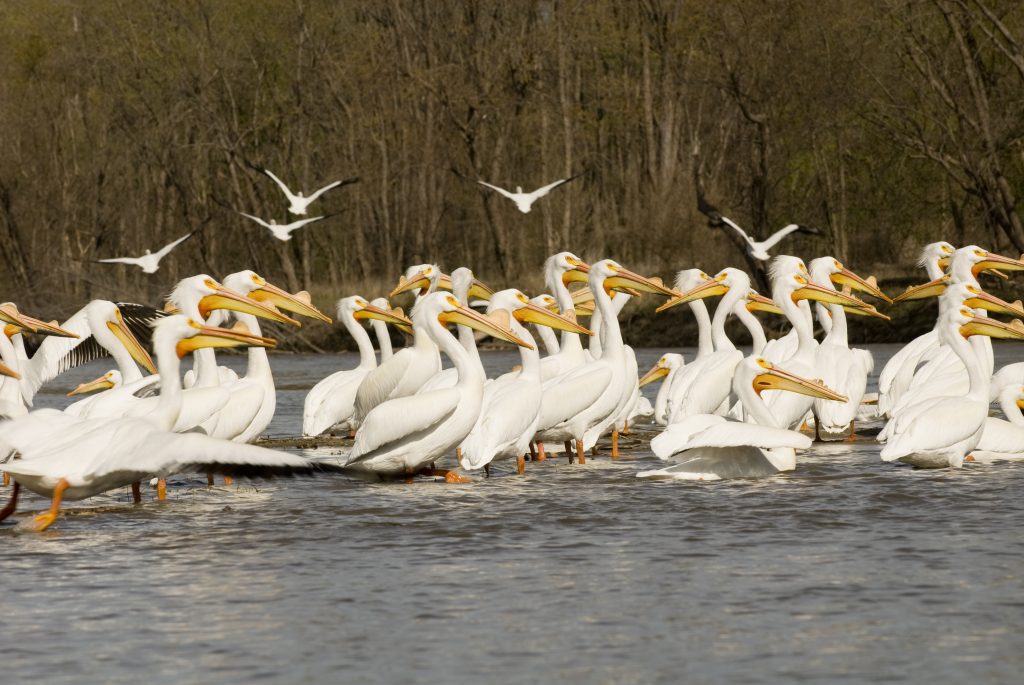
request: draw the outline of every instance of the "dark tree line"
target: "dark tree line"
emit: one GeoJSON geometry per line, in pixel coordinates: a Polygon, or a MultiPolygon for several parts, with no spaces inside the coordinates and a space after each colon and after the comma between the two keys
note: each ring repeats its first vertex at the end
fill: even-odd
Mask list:
{"type": "Polygon", "coordinates": [[[824,235],[793,237],[782,248],[807,257],[831,253],[863,272],[908,275],[918,246],[935,238],[1024,252],[1024,234],[1018,201],[1024,178],[1024,6],[1012,0],[888,0],[878,3],[814,0],[785,2],[629,0],[410,0],[175,0],[25,0],[0,4],[0,245],[4,298],[64,310],[90,297],[158,298],[178,278],[201,270],[218,275],[249,266],[293,289],[310,289],[321,305],[347,292],[379,293],[410,263],[439,260],[449,268],[466,263],[493,284],[539,286],[539,266],[546,254],[569,248],[588,258],[614,256],[631,267],[663,274],[694,264],[708,270],[742,262],[734,244],[697,213],[696,189],[758,237],[792,222],[818,226],[824,235]],[[356,175],[362,182],[327,195],[314,209],[339,213],[280,244],[235,211],[286,221],[286,203],[273,183],[254,169],[264,164],[296,189],[356,175]],[[526,215],[473,181],[531,188],[580,171],[585,175],[541,201],[526,215]],[[151,278],[127,267],[94,264],[94,258],[138,254],[200,228],[151,278]]]}

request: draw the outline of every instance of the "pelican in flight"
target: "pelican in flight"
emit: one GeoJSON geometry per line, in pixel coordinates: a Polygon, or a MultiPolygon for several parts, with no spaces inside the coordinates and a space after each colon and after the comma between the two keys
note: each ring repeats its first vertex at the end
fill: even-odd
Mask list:
{"type": "Polygon", "coordinates": [[[738,234],[745,242],[748,255],[757,260],[764,261],[772,259],[768,251],[773,248],[783,239],[792,233],[798,232],[816,235],[821,233],[819,229],[800,224],[789,224],[762,241],[757,241],[752,238],[737,224],[732,220],[721,214],[719,210],[706,201],[702,195],[698,195],[698,210],[708,218],[710,225],[715,227],[728,226],[738,234]]]}
{"type": "Polygon", "coordinates": [[[796,468],[796,449],[806,449],[812,445],[809,437],[785,427],[760,397],[764,390],[789,391],[810,397],[842,401],[846,399],[822,384],[785,371],[763,358],[747,357],[736,368],[733,380],[734,391],[741,401],[744,412],[757,423],[733,421],[717,415],[698,414],[671,425],[651,441],[652,450],[662,459],[673,457],[679,462],[666,468],[639,472],[636,477],[648,479],[717,480],[725,478],[746,478],[765,477],[796,468]]]}
{"type": "Polygon", "coordinates": [[[561,179],[528,193],[523,191],[522,187],[516,185],[516,191],[512,192],[486,182],[482,180],[476,181],[480,184],[494,190],[503,196],[513,201],[521,213],[530,213],[533,204],[554,189],[579,177],[579,174],[573,176],[561,179]]]}
{"type": "Polygon", "coordinates": [[[96,260],[99,263],[117,263],[133,265],[141,268],[144,273],[149,274],[155,273],[159,268],[160,261],[172,251],[176,247],[196,233],[194,231],[162,247],[159,251],[152,253],[147,249],[142,257],[109,258],[96,260]]]}
{"type": "Polygon", "coordinates": [[[297,220],[287,224],[278,224],[272,219],[269,223],[259,217],[241,212],[238,213],[246,217],[270,230],[277,239],[281,241],[290,241],[292,232],[309,224],[320,221],[328,217],[327,215],[297,220]]]}
{"type": "MultiPolygon", "coordinates": [[[[475,425],[481,410],[485,377],[482,370],[445,326],[450,323],[463,324],[487,334],[523,346],[530,345],[508,330],[507,317],[488,318],[465,306],[449,293],[431,293],[418,301],[412,313],[415,330],[423,331],[445,354],[458,370],[459,378],[454,386],[420,394],[388,400],[372,408],[361,423],[351,452],[343,458],[341,466],[348,469],[383,475],[411,475],[452,450],[463,441],[475,425]]],[[[458,482],[461,476],[453,472],[447,472],[446,480],[458,482]]]]}
{"type": "Polygon", "coordinates": [[[303,215],[307,214],[307,209],[310,204],[327,192],[336,188],[355,183],[359,181],[359,177],[354,177],[333,182],[317,190],[308,196],[304,196],[302,191],[294,193],[275,175],[267,169],[261,167],[260,171],[273,180],[280,188],[286,196],[290,203],[288,211],[296,215],[303,215]]]}
{"type": "Polygon", "coordinates": [[[272,345],[274,341],[238,331],[203,326],[180,314],[162,319],[154,325],[153,344],[163,385],[159,403],[144,417],[91,419],[71,416],[54,409],[37,410],[21,418],[0,423],[0,441],[16,449],[22,457],[0,466],[16,480],[11,503],[4,509],[3,516],[12,513],[21,487],[52,498],[51,509],[34,518],[34,529],[42,532],[56,520],[62,501],[82,499],[136,482],[155,473],[162,477],[185,471],[202,471],[248,476],[267,476],[306,473],[326,469],[295,455],[220,440],[196,433],[178,434],[169,432],[181,410],[180,357],[192,350],[207,346],[272,345]]]}
{"type": "Polygon", "coordinates": [[[888,440],[880,453],[883,461],[898,461],[925,468],[961,467],[965,457],[980,443],[988,414],[990,377],[984,368],[978,352],[966,340],[974,335],[1024,340],[1024,327],[1019,320],[1006,324],[987,317],[979,317],[968,307],[951,307],[942,314],[937,332],[941,343],[949,347],[966,368],[969,379],[968,392],[952,396],[927,397],[901,411],[887,424],[888,440]]]}

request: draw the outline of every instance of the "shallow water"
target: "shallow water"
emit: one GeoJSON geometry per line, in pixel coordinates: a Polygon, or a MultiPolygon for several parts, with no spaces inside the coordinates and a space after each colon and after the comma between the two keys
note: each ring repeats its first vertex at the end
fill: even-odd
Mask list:
{"type": "MultiPolygon", "coordinates": [[[[1023,464],[971,465],[959,470],[923,471],[881,463],[873,440],[816,446],[801,456],[797,471],[768,480],[711,483],[641,482],[633,474],[658,463],[637,432],[614,463],[604,454],[579,467],[558,459],[529,465],[523,478],[502,464],[491,478],[460,487],[421,479],[411,484],[372,484],[337,476],[206,489],[204,479],[176,478],[164,504],[146,492],[143,505],[132,506],[127,490],[69,505],[49,532],[25,534],[17,525],[48,504],[29,493],[16,516],[0,526],[0,558],[4,570],[1,682],[461,683],[836,682],[1018,682],[1024,665],[1023,464]]],[[[296,435],[305,391],[326,373],[355,362],[352,357],[281,356],[272,359],[280,390],[272,435],[296,435]]],[[[37,405],[63,405],[62,391],[107,369],[96,363],[60,378],[37,405]]],[[[491,369],[510,365],[513,355],[496,352],[483,355],[491,369]]],[[[999,364],[1019,358],[1019,347],[996,346],[999,364]]],[[[642,373],[661,352],[643,349],[637,352],[642,373]]],[[[896,348],[877,346],[877,367],[896,348]]]]}

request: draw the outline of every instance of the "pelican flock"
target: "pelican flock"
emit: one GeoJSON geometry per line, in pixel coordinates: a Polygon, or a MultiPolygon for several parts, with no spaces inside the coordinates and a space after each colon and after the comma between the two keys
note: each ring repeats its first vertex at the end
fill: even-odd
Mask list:
{"type": "MultiPolygon", "coordinates": [[[[620,456],[620,435],[636,431],[658,461],[638,465],[630,475],[647,482],[771,478],[798,469],[820,440],[876,440],[881,462],[920,468],[951,468],[1024,460],[1024,362],[995,368],[991,339],[1024,340],[1024,306],[986,292],[978,276],[1024,271],[1024,262],[972,245],[931,242],[920,253],[927,280],[891,299],[872,277],[861,277],[831,255],[810,259],[767,253],[791,233],[816,231],[794,223],[759,242],[699,196],[699,208],[713,224],[738,232],[752,260],[769,261],[770,298],[755,291],[749,273],[728,266],[712,276],[692,264],[676,272],[672,286],[607,258],[588,263],[569,250],[552,254],[539,268],[540,293],[512,287],[494,291],[465,265],[447,273],[436,262],[411,265],[386,297],[342,296],[332,310],[358,350],[358,363],[344,365],[315,384],[305,397],[301,425],[293,428],[316,453],[271,449],[258,445],[276,413],[277,396],[270,353],[277,343],[262,326],[302,326],[301,318],[333,324],[305,292],[289,293],[249,269],[216,278],[201,273],[173,283],[162,306],[93,300],[61,323],[27,315],[16,303],[0,303],[0,470],[11,493],[0,520],[14,515],[23,489],[50,499],[50,508],[25,522],[39,532],[55,523],[64,503],[127,487],[142,507],[141,482],[155,481],[158,501],[167,498],[168,478],[189,473],[260,478],[338,473],[365,479],[404,482],[421,478],[468,484],[513,461],[516,474],[559,453],[574,469],[585,467],[606,443],[611,460],[620,456]],[[872,352],[850,345],[848,316],[892,320],[877,307],[936,297],[939,303],[933,329],[901,347],[876,375],[872,352]],[[643,375],[619,319],[626,306],[651,300],[646,306],[677,322],[692,319],[695,335],[679,339],[695,353],[667,352],[643,375]],[[103,356],[115,367],[71,390],[74,400],[63,409],[34,409],[37,392],[62,373],[103,356]],[[247,348],[241,373],[217,363],[216,348],[247,348]],[[519,356],[504,369],[485,362],[492,344],[511,345],[519,356]],[[651,403],[641,388],[662,381],[651,403]],[[412,296],[410,314],[390,302],[412,296]],[[779,317],[765,326],[755,313],[779,317]]],[[[335,181],[308,195],[292,192],[273,172],[259,169],[282,189],[291,214],[302,216],[324,193],[357,180],[335,181]]],[[[478,182],[508,198],[524,213],[570,176],[525,194],[478,182]]],[[[189,234],[144,257],[98,260],[134,264],[148,274],[189,234]]],[[[243,212],[282,241],[325,214],[280,225],[243,212]]]]}

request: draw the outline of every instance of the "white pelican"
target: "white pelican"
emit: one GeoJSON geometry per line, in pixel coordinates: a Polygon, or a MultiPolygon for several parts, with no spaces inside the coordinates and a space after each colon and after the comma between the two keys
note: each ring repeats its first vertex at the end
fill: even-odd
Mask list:
{"type": "Polygon", "coordinates": [[[160,403],[144,418],[117,418],[91,419],[76,417],[51,409],[37,410],[24,417],[0,423],[0,442],[13,446],[22,457],[1,466],[16,480],[12,503],[3,511],[8,516],[13,510],[19,488],[23,487],[53,500],[49,511],[34,518],[36,531],[44,530],[56,520],[62,500],[82,499],[135,482],[154,473],[163,477],[183,471],[203,471],[242,475],[285,475],[323,469],[301,457],[215,439],[195,433],[177,434],[168,432],[180,410],[179,356],[201,346],[271,345],[273,341],[233,331],[202,326],[180,315],[163,318],[154,327],[153,343],[163,383],[160,403]]]}
{"type": "Polygon", "coordinates": [[[1024,385],[1007,385],[999,391],[998,400],[1006,420],[990,416],[985,419],[982,435],[976,447],[964,460],[985,463],[998,460],[1013,460],[1024,459],[1024,416],[1020,413],[1024,406],[1024,385]]]}
{"type": "MultiPolygon", "coordinates": [[[[574,318],[570,312],[575,312],[575,302],[566,285],[572,281],[587,281],[588,265],[570,252],[560,252],[546,259],[543,267],[546,286],[557,302],[561,314],[569,318],[574,318]]],[[[542,379],[546,381],[580,366],[588,360],[579,335],[567,332],[561,332],[558,353],[544,357],[541,363],[542,379]]]]}
{"type": "MultiPolygon", "coordinates": [[[[127,304],[123,305],[129,316],[124,315],[118,305],[104,300],[93,300],[65,321],[60,329],[66,332],[61,337],[51,335],[41,342],[30,358],[22,359],[17,368],[22,375],[21,388],[26,414],[34,396],[41,386],[65,371],[102,356],[111,356],[122,373],[133,380],[143,378],[135,362],[151,372],[155,371],[154,363],[133,332],[148,325],[153,319],[152,310],[143,306],[127,304]]],[[[0,353],[7,344],[6,335],[0,335],[0,353]]],[[[21,327],[32,326],[31,321],[21,327]]],[[[15,311],[12,319],[20,315],[15,311]]]]}
{"type": "Polygon", "coordinates": [[[512,192],[478,179],[478,183],[491,189],[496,191],[513,202],[522,213],[529,213],[534,202],[548,194],[552,190],[579,177],[579,173],[577,175],[561,179],[528,193],[523,191],[522,187],[516,185],[516,191],[512,192]]]}
{"type": "MultiPolygon", "coordinates": [[[[247,367],[245,375],[220,386],[230,394],[228,402],[217,412],[215,424],[209,425],[208,434],[214,437],[241,442],[250,442],[259,436],[271,422],[276,408],[276,390],[268,357],[265,349],[260,346],[250,346],[247,352],[247,367]]],[[[307,292],[292,295],[271,284],[250,269],[225,276],[224,283],[227,288],[264,304],[270,304],[277,308],[331,323],[331,319],[313,306],[307,292]]],[[[263,335],[257,319],[253,314],[235,311],[234,316],[250,331],[257,336],[263,335]]],[[[224,318],[227,313],[222,311],[220,318],[224,318]]]]}
{"type": "Polygon", "coordinates": [[[919,467],[932,468],[961,467],[965,456],[977,446],[981,438],[988,412],[990,376],[985,372],[977,351],[964,339],[976,335],[1024,340],[1024,328],[1017,319],[1010,325],[988,318],[977,317],[971,309],[960,307],[944,311],[938,330],[940,341],[951,349],[966,367],[969,378],[969,389],[966,394],[926,398],[896,415],[887,426],[889,437],[880,454],[883,461],[899,461],[919,467]]]}
{"type": "MultiPolygon", "coordinates": [[[[180,280],[171,296],[177,308],[192,320],[205,320],[213,310],[226,309],[251,314],[279,322],[298,323],[275,308],[228,289],[207,275],[199,275],[180,280]]],[[[85,417],[113,417],[146,415],[159,400],[153,395],[161,385],[159,373],[99,394],[78,412],[85,417]]],[[[214,356],[197,375],[196,386],[185,391],[183,405],[177,414],[179,423],[174,428],[179,431],[190,430],[205,422],[214,420],[215,414],[230,400],[230,394],[222,388],[214,356]],[[199,381],[205,373],[213,378],[207,385],[199,381]]],[[[204,352],[206,347],[197,348],[197,354],[204,352]]]]}
{"type": "MultiPolygon", "coordinates": [[[[711,318],[703,299],[693,299],[687,303],[694,317],[698,327],[698,348],[694,360],[704,358],[714,352],[711,330],[711,318]]],[[[674,374],[667,390],[665,411],[670,414],[673,407],[678,405],[696,376],[687,371],[688,365],[684,364],[682,368],[674,374]]],[[[698,285],[712,279],[704,271],[695,268],[678,271],[674,285],[676,290],[680,292],[687,292],[694,288],[698,285]]]]}
{"type": "MultiPolygon", "coordinates": [[[[391,358],[366,374],[356,393],[355,411],[349,425],[356,428],[375,406],[385,401],[414,394],[419,388],[442,369],[438,346],[425,331],[418,329],[413,325],[413,344],[395,353],[391,358]]],[[[421,265],[408,268],[390,296],[393,297],[403,292],[418,289],[417,301],[436,289],[443,275],[439,267],[435,265],[421,265]]]]}
{"type": "Polygon", "coordinates": [[[800,224],[789,224],[762,241],[756,241],[752,238],[736,223],[722,214],[699,194],[698,199],[698,210],[708,217],[710,225],[719,227],[724,224],[736,232],[745,241],[747,254],[757,260],[766,261],[772,258],[768,252],[784,238],[794,232],[801,232],[815,235],[820,234],[820,230],[800,224]]]}
{"type": "MultiPolygon", "coordinates": [[[[480,367],[474,364],[466,351],[445,327],[447,323],[463,324],[490,335],[524,346],[530,345],[516,336],[501,323],[484,316],[465,306],[448,293],[433,293],[417,301],[412,313],[415,330],[422,331],[446,354],[458,370],[459,378],[455,386],[426,393],[388,400],[375,406],[361,423],[351,452],[344,456],[341,464],[344,468],[383,475],[409,475],[451,451],[470,433],[480,413],[485,378],[480,367]]],[[[453,472],[447,472],[446,480],[457,481],[461,478],[453,472]]]]}
{"type": "Polygon", "coordinates": [[[140,267],[144,273],[149,274],[155,273],[159,268],[160,261],[176,247],[196,232],[192,232],[166,245],[155,253],[146,250],[143,256],[138,257],[110,258],[95,260],[100,263],[118,263],[132,265],[140,267]]]}
{"type": "MultiPolygon", "coordinates": [[[[768,358],[772,351],[771,341],[764,349],[762,356],[777,364],[784,365],[789,372],[806,378],[818,376],[817,357],[818,344],[813,335],[813,327],[810,308],[804,300],[810,299],[829,304],[837,304],[866,309],[874,308],[856,298],[810,282],[807,270],[802,260],[791,256],[779,256],[772,263],[771,268],[773,301],[784,313],[796,332],[797,346],[795,351],[786,350],[785,359],[768,358]]],[[[792,393],[771,393],[765,400],[782,427],[798,426],[811,409],[814,401],[808,396],[792,393]]],[[[786,348],[775,348],[777,352],[786,348]]]]}
{"type": "Polygon", "coordinates": [[[360,296],[350,296],[337,301],[337,317],[355,341],[359,352],[359,363],[355,368],[338,371],[319,381],[306,396],[303,413],[303,436],[317,436],[333,426],[339,426],[343,431],[350,428],[348,422],[355,412],[355,397],[361,382],[377,365],[372,344],[368,334],[360,322],[367,319],[375,322],[411,325],[411,321],[402,314],[373,305],[360,296]]]}
{"type": "Polygon", "coordinates": [[[509,328],[517,337],[529,343],[531,347],[520,346],[521,370],[508,373],[499,377],[485,385],[480,415],[473,429],[460,445],[461,455],[460,464],[464,469],[471,470],[487,467],[494,459],[515,458],[520,475],[525,472],[525,456],[539,419],[542,390],[539,355],[532,336],[523,324],[532,323],[539,327],[551,327],[583,334],[590,333],[586,329],[544,307],[533,304],[521,291],[509,289],[493,294],[488,305],[488,316],[500,311],[510,312],[509,328]]]}
{"type": "Polygon", "coordinates": [[[605,338],[602,356],[545,382],[537,439],[538,442],[575,440],[576,455],[581,463],[585,463],[585,450],[591,448],[605,431],[613,425],[624,400],[626,362],[621,333],[609,293],[612,289],[629,288],[637,291],[672,296],[677,294],[662,285],[625,269],[612,260],[604,260],[590,267],[589,286],[594,295],[597,308],[603,315],[602,329],[605,338]]]}
{"type": "MultiPolygon", "coordinates": [[[[378,319],[371,319],[370,324],[374,332],[377,342],[377,346],[379,350],[379,363],[383,363],[393,356],[393,350],[391,338],[386,322],[378,319]]],[[[393,310],[387,298],[379,297],[370,301],[371,305],[377,308],[399,316],[406,321],[408,321],[401,309],[393,310]]],[[[411,322],[404,324],[411,330],[411,322]]]]}
{"type": "MultiPolygon", "coordinates": [[[[535,331],[543,343],[547,356],[553,355],[558,353],[560,348],[558,337],[551,328],[541,325],[534,325],[535,331]]],[[[558,311],[558,303],[553,296],[545,293],[531,298],[530,303],[553,311],[558,311]]]]}
{"type": "MultiPolygon", "coordinates": [[[[837,439],[849,431],[849,439],[854,440],[856,436],[854,423],[866,390],[868,377],[874,367],[874,361],[870,351],[848,347],[846,312],[841,304],[824,305],[818,302],[816,309],[823,326],[828,322],[827,333],[817,348],[817,360],[818,376],[824,384],[848,398],[842,403],[818,398],[814,403],[815,429],[818,439],[837,439]]],[[[891,302],[875,285],[873,279],[865,280],[845,267],[835,258],[827,256],[814,259],[809,265],[810,278],[819,285],[835,290],[835,282],[891,302]]],[[[886,316],[872,309],[864,311],[888,320],[886,316]]]]}
{"type": "Polygon", "coordinates": [[[713,296],[724,296],[715,311],[711,326],[711,333],[714,351],[696,359],[686,366],[686,374],[691,377],[684,393],[674,395],[668,418],[670,424],[684,420],[687,416],[716,413],[729,397],[731,391],[733,371],[744,356],[730,340],[725,330],[727,318],[736,311],[736,306],[745,304],[750,288],[750,277],[743,271],[731,267],[722,270],[714,277],[706,280],[661,306],[658,311],[680,304],[713,296]]]}
{"type": "Polygon", "coordinates": [[[286,196],[290,204],[288,211],[296,215],[303,215],[307,214],[307,207],[325,193],[333,189],[358,182],[360,178],[354,177],[333,182],[317,190],[308,196],[304,196],[302,191],[294,193],[275,175],[266,168],[258,169],[273,180],[279,187],[286,196]]]}
{"type": "MultiPolygon", "coordinates": [[[[883,367],[878,379],[878,410],[881,415],[890,416],[893,407],[909,386],[912,380],[914,371],[920,361],[933,353],[938,346],[937,331],[934,329],[919,336],[896,352],[883,367]]],[[[927,244],[923,249],[917,264],[924,268],[930,282],[942,278],[944,271],[956,249],[948,242],[941,241],[927,244]]],[[[905,299],[904,295],[896,298],[896,302],[905,299]]]]}
{"type": "MultiPolygon", "coordinates": [[[[970,298],[969,307],[1022,317],[1024,311],[1019,302],[1010,304],[982,292],[976,276],[983,271],[998,268],[1004,270],[1024,270],[1024,262],[994,254],[973,245],[958,249],[952,257],[949,275],[910,289],[897,299],[914,299],[945,293],[939,301],[940,320],[945,309],[960,307],[965,299],[970,298]],[[954,296],[950,296],[950,288],[958,288],[954,296]]],[[[911,369],[911,378],[904,393],[892,402],[889,411],[890,417],[899,414],[908,406],[920,400],[923,395],[947,394],[946,390],[952,392],[967,391],[968,377],[964,366],[951,349],[936,343],[934,350],[920,360],[926,362],[919,368],[911,369]]],[[[991,343],[986,336],[977,336],[970,343],[975,347],[986,375],[992,375],[994,362],[991,343]]]]}
{"type": "Polygon", "coordinates": [[[714,480],[726,478],[752,478],[770,476],[782,471],[794,470],[796,463],[796,450],[811,447],[810,438],[785,427],[759,396],[766,389],[788,391],[814,398],[827,398],[840,401],[844,398],[820,383],[787,372],[764,359],[752,356],[746,358],[736,367],[733,381],[734,391],[741,401],[744,412],[757,423],[733,421],[717,415],[694,415],[679,423],[673,424],[651,441],[652,450],[662,459],[673,457],[680,462],[666,468],[640,472],[636,477],[654,479],[714,480]]]}
{"type": "Polygon", "coordinates": [[[290,241],[292,232],[309,224],[320,221],[328,217],[327,215],[297,220],[287,224],[277,224],[275,220],[268,222],[256,216],[240,212],[238,213],[246,217],[270,230],[277,239],[281,241],[290,241]]]}
{"type": "Polygon", "coordinates": [[[665,426],[668,422],[667,413],[667,404],[668,392],[673,378],[676,372],[685,366],[685,361],[683,355],[678,353],[667,353],[660,357],[656,364],[638,380],[641,387],[660,379],[664,379],[657,393],[654,405],[654,420],[657,425],[665,426]]]}
{"type": "MultiPolygon", "coordinates": [[[[452,271],[449,278],[452,293],[458,301],[466,303],[472,306],[473,302],[487,301],[491,298],[493,291],[475,278],[472,271],[466,267],[461,267],[452,271]]],[[[452,387],[458,381],[458,371],[453,366],[440,371],[427,381],[416,392],[421,393],[445,387],[452,387]]],[[[457,331],[458,339],[473,361],[483,369],[476,343],[473,329],[464,325],[457,325],[457,331]]]]}

